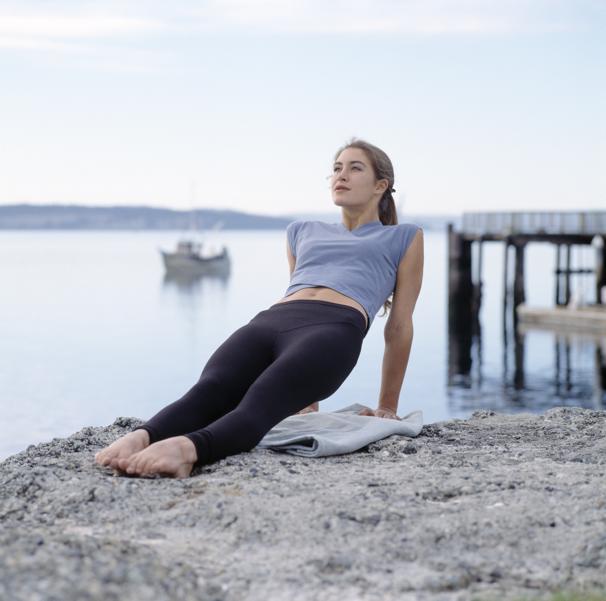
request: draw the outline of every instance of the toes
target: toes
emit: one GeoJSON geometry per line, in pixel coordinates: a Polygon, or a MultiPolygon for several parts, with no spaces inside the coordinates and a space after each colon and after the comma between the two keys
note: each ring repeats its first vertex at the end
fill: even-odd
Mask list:
{"type": "Polygon", "coordinates": [[[189,476],[193,468],[192,464],[177,461],[175,457],[168,453],[169,449],[159,448],[150,451],[149,447],[127,457],[118,458],[113,464],[127,474],[144,476],[153,475],[162,475],[180,478],[185,478],[189,476]]]}
{"type": "Polygon", "coordinates": [[[98,464],[103,466],[108,465],[111,460],[111,457],[107,452],[103,451],[99,451],[95,456],[95,460],[98,464]]]}
{"type": "Polygon", "coordinates": [[[110,446],[103,449],[95,454],[95,461],[101,465],[108,465],[118,456],[118,452],[110,446]]]}
{"type": "Polygon", "coordinates": [[[137,462],[135,461],[131,461],[126,467],[126,473],[129,474],[138,474],[139,470],[137,468],[137,462]]]}
{"type": "Polygon", "coordinates": [[[134,454],[130,456],[127,460],[126,468],[126,472],[130,474],[136,474],[143,475],[148,473],[150,466],[155,460],[155,458],[150,458],[148,454],[146,454],[145,450],[134,454]]]}
{"type": "Polygon", "coordinates": [[[130,474],[135,473],[139,471],[140,456],[139,453],[136,453],[126,460],[128,462],[126,465],[126,472],[130,474]]]}
{"type": "Polygon", "coordinates": [[[147,457],[142,457],[136,461],[133,471],[130,473],[136,473],[140,475],[144,475],[147,473],[147,469],[149,464],[147,457]]]}
{"type": "Polygon", "coordinates": [[[130,465],[132,455],[131,457],[125,458],[118,458],[115,462],[115,467],[117,467],[125,472],[126,468],[130,465]]]}
{"type": "Polygon", "coordinates": [[[132,452],[131,454],[125,455],[116,455],[111,458],[110,463],[112,467],[120,467],[124,464],[128,462],[133,455],[132,452]]]}
{"type": "Polygon", "coordinates": [[[146,467],[145,471],[143,473],[146,475],[160,474],[166,473],[163,469],[161,463],[156,461],[149,463],[146,467]]]}

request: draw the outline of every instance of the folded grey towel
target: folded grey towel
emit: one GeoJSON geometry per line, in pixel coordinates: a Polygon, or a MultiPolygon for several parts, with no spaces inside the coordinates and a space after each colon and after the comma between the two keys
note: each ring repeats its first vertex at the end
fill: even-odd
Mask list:
{"type": "Polygon", "coordinates": [[[256,446],[306,457],[317,457],[351,453],[369,444],[394,434],[412,437],[419,435],[423,425],[422,411],[414,411],[398,420],[357,414],[364,406],[357,403],[332,412],[315,412],[287,417],[271,429],[256,446]]]}

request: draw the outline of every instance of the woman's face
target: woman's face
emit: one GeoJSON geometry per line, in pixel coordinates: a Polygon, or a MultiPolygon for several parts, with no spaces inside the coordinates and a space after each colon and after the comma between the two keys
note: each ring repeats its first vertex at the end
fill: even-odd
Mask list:
{"type": "Polygon", "coordinates": [[[379,200],[386,188],[387,180],[376,180],[371,164],[364,151],[358,148],[347,148],[339,154],[333,166],[331,181],[331,190],[334,203],[338,206],[365,208],[368,204],[379,200]]]}

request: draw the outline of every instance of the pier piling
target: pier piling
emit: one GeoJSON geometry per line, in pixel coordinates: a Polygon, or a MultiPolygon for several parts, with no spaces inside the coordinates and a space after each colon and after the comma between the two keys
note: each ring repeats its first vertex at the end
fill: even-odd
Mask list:
{"type": "Polygon", "coordinates": [[[454,230],[453,225],[448,224],[448,260],[449,268],[448,291],[448,299],[449,321],[450,327],[456,329],[469,328],[472,321],[474,302],[474,290],[472,276],[472,243],[454,230]]]}
{"type": "Polygon", "coordinates": [[[601,236],[596,236],[592,243],[595,243],[596,249],[596,278],[595,282],[596,286],[596,304],[604,304],[604,301],[602,297],[602,292],[606,287],[606,235],[601,236]]]}
{"type": "Polygon", "coordinates": [[[519,305],[525,302],[526,297],[525,292],[525,283],[524,279],[525,267],[525,243],[516,242],[514,243],[515,253],[513,298],[514,310],[519,305]]]}

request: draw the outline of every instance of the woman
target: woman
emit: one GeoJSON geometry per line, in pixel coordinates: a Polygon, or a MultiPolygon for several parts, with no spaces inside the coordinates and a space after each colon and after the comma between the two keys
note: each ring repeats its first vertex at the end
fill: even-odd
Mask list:
{"type": "Polygon", "coordinates": [[[232,334],[210,357],[197,383],[184,395],[143,424],[95,455],[96,463],[135,475],[161,474],[180,478],[188,477],[194,467],[254,448],[272,427],[290,415],[318,410],[318,403],[336,392],[356,364],[365,336],[381,303],[389,313],[384,332],[385,344],[380,395],[377,410],[367,410],[363,414],[399,420],[396,414],[399,396],[410,353],[413,334],[412,314],[421,287],[423,267],[423,241],[421,228],[413,224],[398,224],[393,197],[394,172],[390,159],[381,149],[355,137],[336,153],[331,178],[332,201],[342,209],[342,224],[329,224],[316,221],[294,221],[287,227],[287,255],[292,279],[284,297],[232,334]]]}

